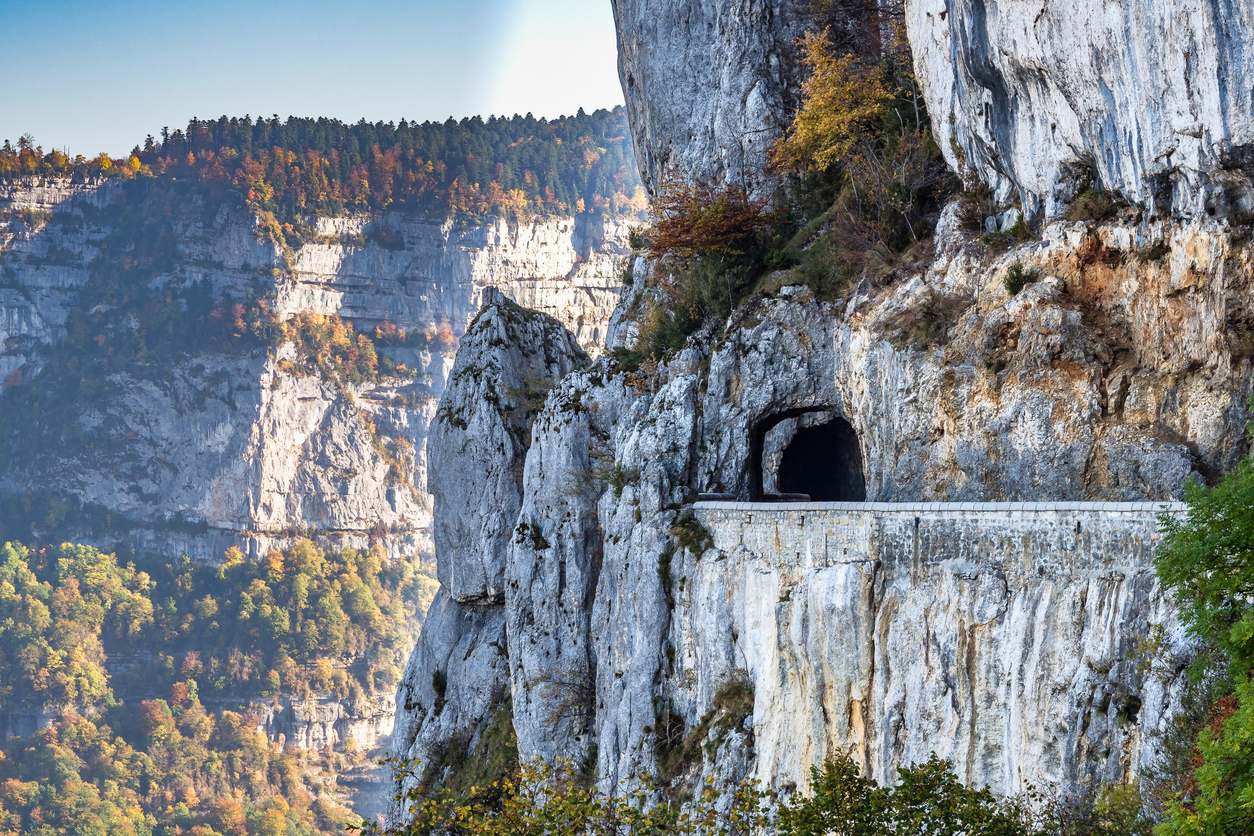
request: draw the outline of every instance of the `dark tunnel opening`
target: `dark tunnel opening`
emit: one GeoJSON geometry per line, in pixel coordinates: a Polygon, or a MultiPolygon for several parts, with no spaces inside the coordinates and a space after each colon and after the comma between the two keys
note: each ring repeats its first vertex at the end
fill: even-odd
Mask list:
{"type": "Polygon", "coordinates": [[[856,433],[850,423],[839,417],[820,425],[799,429],[784,451],[778,471],[777,481],[780,494],[807,494],[815,502],[861,502],[866,500],[866,493],[861,453],[856,433]]]}
{"type": "Polygon", "coordinates": [[[861,451],[856,431],[848,421],[833,412],[817,409],[799,409],[776,415],[760,424],[752,436],[749,486],[752,501],[758,501],[805,496],[816,502],[866,502],[866,490],[861,451]],[[774,473],[773,492],[764,478],[764,446],[768,433],[784,422],[794,418],[802,419],[778,456],[778,466],[774,473]]]}

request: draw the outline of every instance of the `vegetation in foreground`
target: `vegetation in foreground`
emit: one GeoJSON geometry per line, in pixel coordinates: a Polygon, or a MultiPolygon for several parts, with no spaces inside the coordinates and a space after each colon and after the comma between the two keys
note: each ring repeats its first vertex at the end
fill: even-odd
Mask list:
{"type": "Polygon", "coordinates": [[[284,834],[291,836],[340,832],[353,816],[318,788],[333,781],[343,755],[275,747],[258,729],[249,702],[327,693],[349,703],[395,687],[420,616],[432,598],[437,583],[416,560],[386,561],[380,550],[328,552],[305,540],[285,552],[272,551],[259,562],[247,561],[233,548],[222,566],[126,564],[94,548],[67,544],[35,551],[10,542],[0,547],[0,715],[18,719],[49,712],[54,723],[27,739],[9,739],[0,758],[0,834],[136,834],[140,836],[284,834]]]}
{"type": "MultiPolygon", "coordinates": [[[[595,833],[601,836],[739,836],[773,831],[783,836],[1082,836],[1148,836],[1150,829],[1135,791],[1114,786],[1092,796],[1050,800],[1034,793],[1023,798],[999,799],[986,789],[967,788],[954,775],[951,764],[934,756],[925,763],[899,770],[895,785],[884,787],[862,775],[860,767],[845,755],[829,760],[822,769],[811,769],[811,794],[784,798],[760,790],[752,783],[741,784],[726,798],[707,782],[689,803],[676,802],[647,780],[623,796],[605,794],[569,765],[526,764],[495,782],[461,791],[413,788],[404,797],[413,821],[401,827],[367,826],[366,833],[378,836],[509,836],[513,834],[595,833]]],[[[415,771],[416,764],[398,764],[400,773],[415,771]]]]}
{"type": "Polygon", "coordinates": [[[1181,608],[1181,618],[1198,647],[1189,672],[1190,682],[1185,707],[1163,744],[1164,760],[1157,777],[1161,791],[1153,800],[1165,808],[1165,820],[1158,830],[1159,836],[1201,836],[1205,834],[1254,833],[1254,676],[1254,458],[1247,456],[1230,475],[1212,488],[1193,482],[1186,487],[1187,517],[1163,517],[1164,537],[1156,558],[1160,581],[1181,608]]]}

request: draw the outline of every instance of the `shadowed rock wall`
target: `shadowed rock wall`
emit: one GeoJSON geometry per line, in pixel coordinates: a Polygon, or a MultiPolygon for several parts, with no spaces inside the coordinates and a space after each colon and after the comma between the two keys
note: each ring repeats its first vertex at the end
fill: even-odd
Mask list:
{"type": "Polygon", "coordinates": [[[641,177],[651,192],[668,171],[690,178],[738,179],[762,174],[769,144],[790,121],[799,83],[793,42],[800,36],[810,9],[810,0],[612,0],[619,42],[619,68],[641,177]]]}
{"type": "MultiPolygon", "coordinates": [[[[431,550],[426,435],[451,368],[453,347],[380,346],[379,353],[416,374],[355,384],[301,371],[302,359],[290,343],[271,350],[199,350],[144,369],[117,365],[95,382],[96,395],[79,399],[67,414],[11,414],[4,381],[19,370],[26,385],[39,381],[50,389],[78,389],[79,380],[58,366],[52,350],[66,341],[66,324],[103,281],[92,268],[115,231],[104,214],[118,186],[34,181],[0,184],[0,422],[0,490],[17,492],[48,487],[107,512],[122,532],[77,531],[73,539],[109,547],[126,538],[139,550],[214,562],[233,544],[254,555],[291,541],[293,533],[317,528],[338,545],[363,546],[382,537],[389,548],[431,550]],[[406,474],[400,479],[378,453],[380,444],[394,451],[406,474]]],[[[315,219],[321,240],[287,253],[258,236],[252,216],[224,209],[208,214],[198,198],[190,197],[178,210],[172,267],[149,280],[151,294],[197,282],[209,287],[213,296],[268,297],[282,318],[303,314],[338,315],[366,334],[386,319],[404,330],[460,336],[490,289],[555,316],[594,354],[598,351],[620,289],[621,264],[631,223],[591,215],[467,226],[404,214],[315,219]],[[383,222],[391,225],[402,243],[388,248],[365,239],[383,222]]]]}

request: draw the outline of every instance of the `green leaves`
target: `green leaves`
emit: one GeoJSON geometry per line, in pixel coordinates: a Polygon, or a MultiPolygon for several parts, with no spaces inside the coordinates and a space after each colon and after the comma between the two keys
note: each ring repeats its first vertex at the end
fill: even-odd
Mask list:
{"type": "Polygon", "coordinates": [[[1155,562],[1160,581],[1179,606],[1182,620],[1204,649],[1196,655],[1193,673],[1196,681],[1208,680],[1219,699],[1211,705],[1209,722],[1200,729],[1191,765],[1196,767],[1168,805],[1166,821],[1157,829],[1160,836],[1200,836],[1204,834],[1254,831],[1254,683],[1250,682],[1254,659],[1254,463],[1246,457],[1226,479],[1211,489],[1193,482],[1186,487],[1187,517],[1162,516],[1159,524],[1164,536],[1155,562]]]}
{"type": "MultiPolygon", "coordinates": [[[[388,832],[390,836],[540,836],[576,833],[592,833],[619,836],[743,836],[773,828],[782,836],[1043,836],[1047,833],[1069,835],[1047,816],[1039,824],[1027,806],[1015,800],[997,800],[989,790],[965,787],[953,772],[951,764],[933,755],[926,763],[899,770],[897,786],[883,788],[862,775],[857,764],[846,755],[828,760],[822,769],[812,769],[812,795],[778,803],[776,817],[770,814],[771,805],[779,800],[750,781],[740,784],[728,798],[707,781],[688,805],[672,805],[647,778],[638,779],[624,795],[607,795],[581,781],[567,762],[523,764],[510,778],[460,794],[417,787],[398,800],[409,802],[413,823],[388,832]]],[[[417,761],[392,761],[398,776],[418,774],[417,761]]],[[[1106,836],[1134,831],[1099,829],[1084,832],[1106,836]]],[[[365,833],[381,834],[379,827],[366,826],[365,833]]]]}
{"type": "MultiPolygon", "coordinates": [[[[727,800],[707,781],[692,804],[681,806],[660,800],[656,785],[643,777],[624,795],[608,795],[584,781],[566,760],[548,766],[539,761],[519,766],[515,774],[487,786],[475,787],[462,795],[447,789],[433,793],[424,787],[416,787],[399,800],[408,802],[413,819],[410,824],[388,831],[367,823],[362,832],[395,836],[561,836],[594,832],[601,836],[747,836],[769,825],[765,802],[769,796],[750,783],[740,785],[727,800]]],[[[399,776],[417,774],[418,761],[389,761],[399,776]]]]}
{"type": "Polygon", "coordinates": [[[898,785],[884,788],[864,776],[848,754],[827,760],[822,770],[811,768],[812,796],[781,804],[777,830],[783,836],[968,836],[1030,836],[1037,832],[1026,809],[1014,801],[998,801],[989,790],[965,787],[957,778],[950,763],[932,755],[926,763],[898,770],[898,785]]]}

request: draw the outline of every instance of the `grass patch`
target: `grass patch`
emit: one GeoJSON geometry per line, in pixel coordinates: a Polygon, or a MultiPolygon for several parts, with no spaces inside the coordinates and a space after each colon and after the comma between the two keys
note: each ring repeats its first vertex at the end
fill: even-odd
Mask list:
{"type": "Polygon", "coordinates": [[[1026,218],[1024,212],[1019,212],[1016,221],[1006,232],[1017,242],[1022,243],[1036,239],[1036,235],[1026,218]]]}
{"type": "Polygon", "coordinates": [[[1065,219],[1072,222],[1080,222],[1099,223],[1115,216],[1123,203],[1111,192],[1099,190],[1095,188],[1088,188],[1079,194],[1075,200],[1068,206],[1064,214],[1065,219]]]}
{"type": "Polygon", "coordinates": [[[673,578],[671,567],[674,554],[673,550],[668,549],[659,555],[657,563],[657,568],[658,576],[662,586],[668,607],[673,609],[675,602],[673,596],[673,578]]]}
{"type": "Polygon", "coordinates": [[[700,762],[709,745],[716,750],[728,733],[742,727],[746,719],[753,714],[754,690],[746,671],[736,670],[731,673],[713,697],[710,709],[696,726],[689,730],[668,702],[659,714],[655,728],[655,753],[657,757],[659,781],[663,787],[671,787],[677,779],[700,762]]]}
{"type": "Polygon", "coordinates": [[[713,547],[714,541],[710,532],[696,517],[693,511],[689,510],[682,513],[672,525],[670,530],[678,546],[698,556],[708,549],[713,547]]]}
{"type": "Polygon", "coordinates": [[[745,671],[735,671],[715,694],[712,703],[715,714],[715,725],[722,730],[726,731],[741,727],[746,719],[752,715],[755,696],[754,688],[745,671]]]}
{"type": "Polygon", "coordinates": [[[959,297],[949,297],[930,291],[922,304],[907,310],[886,325],[885,332],[891,344],[900,349],[926,350],[933,347],[943,347],[949,343],[951,328],[957,324],[959,315],[969,307],[970,301],[959,297]]]}
{"type": "Polygon", "coordinates": [[[639,480],[640,472],[638,468],[624,468],[620,462],[616,462],[609,472],[607,481],[616,498],[621,497],[622,492],[626,485],[633,484],[639,480]]]}

